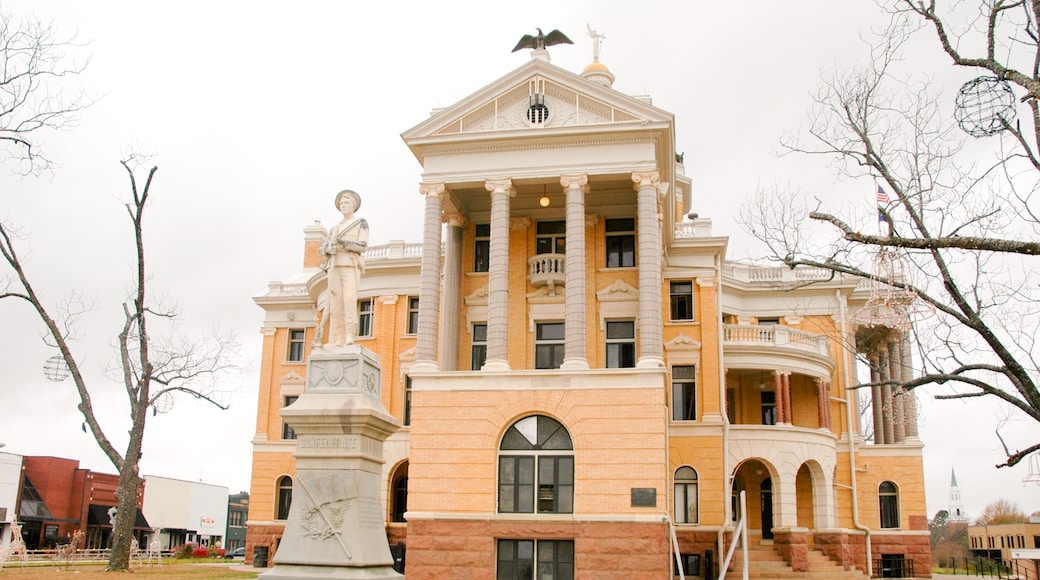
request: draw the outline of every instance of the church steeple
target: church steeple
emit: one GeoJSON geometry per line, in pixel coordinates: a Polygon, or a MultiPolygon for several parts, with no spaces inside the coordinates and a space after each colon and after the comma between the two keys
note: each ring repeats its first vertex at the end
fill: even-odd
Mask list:
{"type": "Polygon", "coordinates": [[[954,469],[951,467],[951,480],[949,492],[948,521],[953,522],[965,522],[969,519],[963,507],[961,496],[954,469]]]}

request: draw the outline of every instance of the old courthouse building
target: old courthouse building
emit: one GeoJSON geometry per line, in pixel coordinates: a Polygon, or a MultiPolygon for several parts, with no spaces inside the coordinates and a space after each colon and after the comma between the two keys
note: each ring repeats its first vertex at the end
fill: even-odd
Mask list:
{"type": "MultiPolygon", "coordinates": [[[[876,362],[877,377],[909,377],[909,342],[896,330],[863,326],[856,316],[868,298],[860,279],[831,278],[824,272],[750,266],[726,261],[727,238],[705,218],[688,217],[699,196],[676,151],[673,114],[612,88],[613,74],[596,60],[580,74],[560,69],[542,48],[525,64],[403,133],[403,139],[420,163],[418,192],[391,195],[420,195],[426,207],[421,239],[368,248],[360,292],[358,344],[376,353],[382,364],[382,402],[404,426],[385,442],[383,503],[389,542],[405,544],[408,578],[531,578],[532,566],[541,578],[667,578],[676,569],[675,545],[688,575],[700,577],[732,534],[740,492],[746,492],[751,548],[759,559],[783,561],[788,571],[828,570],[836,577],[861,577],[875,561],[913,563],[919,577],[930,573],[922,458],[913,397],[874,389],[874,441],[863,441],[853,375],[857,351],[876,362]]],[[[326,232],[316,223],[304,229],[301,271],[274,283],[254,301],[264,310],[262,363],[246,545],[248,559],[260,548],[274,555],[293,495],[294,434],[278,413],[303,393],[307,360],[327,286],[317,250],[326,232]]],[[[314,192],[312,205],[331,210],[333,192],[314,192]]],[[[401,227],[384,216],[367,214],[372,229],[401,227]]]]}

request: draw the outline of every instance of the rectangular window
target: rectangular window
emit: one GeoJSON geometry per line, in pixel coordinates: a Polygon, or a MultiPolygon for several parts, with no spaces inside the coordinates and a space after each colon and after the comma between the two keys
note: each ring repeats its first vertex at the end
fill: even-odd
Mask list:
{"type": "Polygon", "coordinates": [[[405,376],[404,406],[403,415],[403,426],[410,426],[410,417],[411,397],[412,393],[411,388],[411,380],[410,376],[405,376]]]}
{"type": "Polygon", "coordinates": [[[499,460],[499,513],[573,513],[574,463],[574,456],[501,456],[499,460]],[[535,485],[537,475],[537,488],[535,485]]]}
{"type": "Polygon", "coordinates": [[[487,324],[474,324],[472,328],[471,365],[471,370],[480,370],[486,361],[487,343],[487,324]]]}
{"type": "Polygon", "coordinates": [[[473,272],[489,272],[490,244],[490,224],[476,224],[475,229],[474,254],[474,259],[473,272]]]}
{"type": "Polygon", "coordinates": [[[496,580],[574,580],[574,545],[572,540],[530,540],[498,539],[496,580]]]}
{"type": "Polygon", "coordinates": [[[671,321],[694,320],[693,305],[693,285],[692,281],[672,281],[670,284],[670,301],[671,321]]]}
{"type": "Polygon", "coordinates": [[[536,236],[536,254],[565,254],[565,221],[553,221],[551,222],[538,222],[536,236]]]}
{"type": "Polygon", "coordinates": [[[763,425],[776,425],[776,410],[775,391],[763,391],[761,394],[761,400],[762,422],[763,425]]]}
{"type": "Polygon", "coordinates": [[[635,368],[635,332],[634,321],[606,322],[606,368],[635,368]]]}
{"type": "Polygon", "coordinates": [[[538,513],[573,513],[574,460],[573,456],[557,457],[539,456],[538,461],[538,513]]]}
{"type": "Polygon", "coordinates": [[[366,299],[359,301],[358,326],[357,337],[371,337],[373,334],[373,299],[366,299]]]}
{"type": "Polygon", "coordinates": [[[419,306],[419,297],[408,297],[408,304],[407,334],[416,334],[418,330],[419,306]]]}
{"type": "Polygon", "coordinates": [[[536,325],[535,364],[535,369],[553,369],[560,368],[563,360],[565,345],[564,340],[565,336],[564,323],[540,323],[536,325]]]}
{"type": "Polygon", "coordinates": [[[288,362],[302,362],[304,359],[304,350],[306,331],[303,329],[289,329],[289,339],[287,357],[288,362]]]}
{"type": "Polygon", "coordinates": [[[691,421],[696,420],[695,366],[672,366],[672,420],[677,421],[691,421]]]}
{"type": "MultiPolygon", "coordinates": [[[[287,424],[283,422],[282,440],[294,440],[297,438],[293,429],[287,424]]],[[[283,407],[286,407],[292,404],[298,400],[298,396],[287,396],[283,398],[283,407]]]]}
{"type": "Polygon", "coordinates": [[[629,267],[635,266],[635,218],[624,218],[622,219],[607,219],[605,223],[606,231],[606,246],[607,260],[606,267],[610,268],[629,267]]]}
{"type": "Polygon", "coordinates": [[[698,520],[697,504],[698,500],[697,495],[697,483],[676,482],[674,488],[674,511],[675,523],[697,524],[698,520]]]}

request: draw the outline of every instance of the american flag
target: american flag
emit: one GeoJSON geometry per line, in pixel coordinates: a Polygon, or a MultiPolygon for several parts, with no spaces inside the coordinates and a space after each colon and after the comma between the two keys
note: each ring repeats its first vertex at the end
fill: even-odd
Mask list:
{"type": "Polygon", "coordinates": [[[877,185],[877,202],[880,204],[886,205],[890,203],[890,199],[888,195],[882,187],[881,185],[877,185]]]}

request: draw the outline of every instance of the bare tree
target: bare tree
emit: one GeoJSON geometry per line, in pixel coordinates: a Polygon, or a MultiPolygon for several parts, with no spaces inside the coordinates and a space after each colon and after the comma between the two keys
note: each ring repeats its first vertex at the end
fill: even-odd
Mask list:
{"type": "MultiPolygon", "coordinates": [[[[133,227],[136,258],[132,294],[123,304],[123,317],[117,337],[119,375],[129,404],[129,438],[124,451],[119,451],[99,422],[88,385],[72,351],[73,324],[83,308],[66,305],[57,310],[59,316],[54,316],[41,300],[15,247],[13,229],[0,222],[0,252],[11,271],[6,287],[0,286],[0,299],[14,299],[26,302],[33,308],[46,328],[47,341],[58,350],[74,382],[79,401],[78,407],[90,432],[119,473],[119,482],[116,492],[117,512],[113,528],[114,540],[108,566],[110,570],[128,570],[140,484],[139,467],[148,415],[170,410],[172,395],[179,392],[210,403],[222,409],[227,408],[217,399],[219,382],[227,373],[236,371],[238,344],[233,336],[216,333],[202,340],[179,340],[154,333],[151,325],[172,321],[177,313],[151,303],[146,291],[147,280],[144,235],[144,216],[157,167],[152,166],[141,188],[130,160],[121,161],[129,177],[132,197],[125,207],[133,227]]],[[[117,428],[119,432],[126,427],[122,422],[117,428]]]]}
{"type": "Polygon", "coordinates": [[[86,67],[88,59],[77,61],[66,53],[79,47],[75,35],[60,36],[52,24],[32,17],[16,17],[0,10],[0,156],[20,174],[32,174],[48,169],[51,163],[42,150],[39,139],[48,130],[62,129],[74,123],[78,112],[93,102],[74,82],[86,67]]]}
{"type": "Polygon", "coordinates": [[[1028,521],[1028,516],[1017,503],[1003,498],[999,498],[986,506],[981,515],[975,520],[975,525],[995,525],[1009,523],[1022,523],[1028,521]]]}
{"type": "MultiPolygon", "coordinates": [[[[936,315],[915,325],[921,375],[908,382],[885,382],[908,390],[925,385],[942,385],[941,400],[992,396],[1040,423],[1040,367],[1036,328],[1040,327],[1040,292],[1031,274],[1040,251],[1037,194],[1040,189],[1040,32],[1036,23],[1040,0],[980,0],[971,14],[939,15],[934,2],[895,0],[890,9],[891,22],[872,45],[870,63],[826,76],[815,99],[805,138],[786,138],[780,143],[785,152],[824,156],[843,179],[864,181],[864,190],[878,191],[878,214],[831,206],[827,200],[808,201],[796,191],[763,192],[744,209],[744,227],[766,244],[773,258],[789,266],[820,267],[837,275],[872,276],[872,261],[882,250],[893,252],[906,267],[904,277],[879,277],[881,282],[915,296],[936,315]],[[952,63],[967,70],[957,100],[939,98],[931,64],[915,71],[904,50],[908,42],[933,34],[952,63]],[[946,22],[968,22],[955,32],[946,22]],[[972,139],[967,135],[995,134],[987,139],[972,139]]],[[[1029,441],[1014,449],[1005,443],[1006,461],[998,466],[1013,466],[1040,448],[1040,442],[1029,441]]],[[[957,2],[955,8],[972,8],[957,2]]]]}

